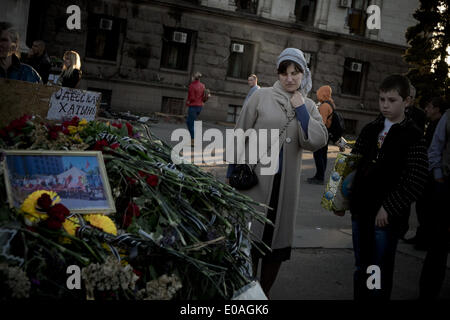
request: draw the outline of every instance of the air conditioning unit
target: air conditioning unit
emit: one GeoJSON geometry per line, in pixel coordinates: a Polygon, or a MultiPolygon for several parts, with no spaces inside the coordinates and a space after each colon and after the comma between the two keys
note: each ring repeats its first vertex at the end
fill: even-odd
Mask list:
{"type": "Polygon", "coordinates": [[[243,44],[233,43],[231,49],[232,52],[241,53],[245,52],[244,51],[244,46],[243,44]]]}
{"type": "Polygon", "coordinates": [[[351,0],[339,0],[339,6],[341,7],[350,8],[351,6],[351,0]]]}
{"type": "Polygon", "coordinates": [[[112,30],[113,22],[113,20],[101,18],[100,21],[100,27],[98,27],[102,30],[112,30]]]}
{"type": "Polygon", "coordinates": [[[187,41],[187,33],[175,31],[174,30],[172,40],[175,42],[182,43],[186,43],[187,41]]]}
{"type": "Polygon", "coordinates": [[[305,52],[304,51],[304,56],[307,63],[308,64],[310,63],[311,59],[311,53],[305,52]]]}
{"type": "Polygon", "coordinates": [[[357,63],[353,62],[350,67],[351,71],[356,72],[361,72],[362,70],[362,63],[357,63]]]}

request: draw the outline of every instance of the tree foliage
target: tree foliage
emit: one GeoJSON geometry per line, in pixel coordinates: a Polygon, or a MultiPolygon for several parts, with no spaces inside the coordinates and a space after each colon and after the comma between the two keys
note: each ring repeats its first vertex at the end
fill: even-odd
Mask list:
{"type": "Polygon", "coordinates": [[[450,0],[420,0],[420,6],[412,16],[419,22],[414,26],[407,28],[406,37],[407,41],[410,46],[405,52],[404,59],[409,65],[408,77],[417,90],[416,99],[422,106],[431,98],[439,96],[449,99],[449,88],[450,84],[449,71],[449,66],[445,59],[449,56],[450,40],[450,16],[449,12],[450,0]]]}

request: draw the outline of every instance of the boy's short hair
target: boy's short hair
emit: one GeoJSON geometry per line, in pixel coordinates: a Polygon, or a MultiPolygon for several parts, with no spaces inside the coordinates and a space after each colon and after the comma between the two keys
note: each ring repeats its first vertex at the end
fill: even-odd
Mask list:
{"type": "Polygon", "coordinates": [[[382,82],[379,88],[379,91],[383,92],[387,92],[393,90],[397,90],[399,94],[403,99],[404,100],[408,97],[410,96],[410,82],[407,77],[403,76],[404,75],[394,74],[396,75],[391,75],[385,78],[382,82]]]}
{"type": "Polygon", "coordinates": [[[251,76],[250,74],[248,78],[252,78],[256,80],[258,80],[256,75],[255,74],[251,74],[251,76]]]}

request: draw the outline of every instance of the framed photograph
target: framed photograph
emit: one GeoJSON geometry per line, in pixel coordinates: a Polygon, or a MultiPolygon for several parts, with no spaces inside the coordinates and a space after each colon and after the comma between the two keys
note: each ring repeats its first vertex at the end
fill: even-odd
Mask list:
{"type": "Polygon", "coordinates": [[[38,190],[55,191],[61,199],[61,203],[74,213],[110,213],[115,212],[115,206],[101,151],[27,151],[23,150],[11,151],[4,150],[4,169],[7,194],[10,207],[19,208],[28,195],[38,190]]]}

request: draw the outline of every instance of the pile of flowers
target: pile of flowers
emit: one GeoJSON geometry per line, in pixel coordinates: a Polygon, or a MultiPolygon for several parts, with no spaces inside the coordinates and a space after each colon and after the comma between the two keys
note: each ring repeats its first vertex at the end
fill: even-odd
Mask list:
{"type": "MultiPolygon", "coordinates": [[[[216,179],[210,174],[191,164],[172,164],[170,146],[153,135],[147,125],[134,126],[130,123],[98,121],[88,122],[77,117],[57,125],[27,116],[9,125],[5,131],[0,131],[0,149],[57,150],[96,150],[102,152],[117,212],[111,215],[71,213],[61,202],[60,196],[51,190],[38,190],[28,196],[19,209],[8,208],[3,174],[0,170],[0,233],[9,235],[0,239],[0,264],[21,269],[30,283],[29,292],[20,296],[88,299],[229,299],[238,290],[250,282],[252,278],[247,274],[249,258],[244,252],[246,243],[253,243],[247,226],[249,219],[268,221],[258,209],[259,204],[216,179]],[[77,264],[83,271],[83,289],[70,291],[65,285],[67,278],[66,267],[77,264]]],[[[3,278],[0,268],[0,281],[3,278]]]]}

